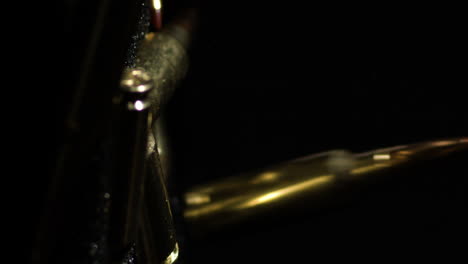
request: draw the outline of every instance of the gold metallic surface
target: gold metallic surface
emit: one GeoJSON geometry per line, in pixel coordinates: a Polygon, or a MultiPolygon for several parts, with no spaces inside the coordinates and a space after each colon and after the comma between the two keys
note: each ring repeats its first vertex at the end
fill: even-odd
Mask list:
{"type": "Polygon", "coordinates": [[[441,157],[456,151],[468,150],[468,138],[435,141],[375,150],[366,153],[352,154],[346,151],[338,150],[321,153],[283,163],[258,171],[227,178],[223,180],[194,187],[187,192],[184,197],[186,206],[184,216],[192,231],[201,234],[248,221],[263,216],[270,216],[281,213],[287,209],[298,209],[319,208],[334,200],[345,199],[345,191],[355,189],[360,186],[387,176],[397,176],[398,171],[394,169],[415,163],[441,157]]]}
{"type": "MultiPolygon", "coordinates": [[[[139,234],[145,257],[148,263],[172,263],[177,259],[178,253],[178,248],[174,223],[165,180],[163,174],[161,163],[158,152],[153,149],[152,153],[147,158],[148,171],[146,178],[144,191],[144,201],[142,213],[140,220],[140,232],[139,234]]],[[[156,143],[155,148],[158,148],[156,143]]]]}
{"type": "Polygon", "coordinates": [[[157,147],[153,150],[158,152],[164,177],[167,181],[168,176],[171,174],[171,165],[170,167],[171,160],[170,158],[171,156],[170,139],[167,132],[166,122],[164,112],[156,121],[152,128],[152,134],[157,142],[157,147]]]}
{"type": "MultiPolygon", "coordinates": [[[[147,110],[149,119],[148,130],[144,130],[148,135],[148,139],[145,143],[144,156],[146,171],[140,194],[143,198],[141,213],[139,227],[139,240],[143,246],[142,257],[149,263],[172,263],[176,261],[178,254],[178,249],[173,220],[166,183],[166,178],[169,173],[169,155],[166,136],[161,118],[161,113],[178,84],[185,76],[188,65],[186,50],[188,42],[180,42],[181,30],[175,31],[176,26],[172,26],[160,32],[147,34],[141,42],[135,61],[136,68],[128,71],[122,81],[123,87],[133,92],[142,92],[148,85],[153,88],[143,100],[138,99],[130,102],[127,106],[128,110],[139,112],[147,110]]],[[[157,12],[161,7],[161,1],[154,1],[154,6],[157,12]]],[[[185,32],[185,36],[190,34],[185,32]]]]}
{"type": "Polygon", "coordinates": [[[172,31],[168,30],[167,31],[155,33],[150,33],[146,35],[144,40],[141,41],[140,46],[135,63],[138,69],[143,69],[151,78],[155,88],[149,95],[149,101],[151,101],[151,111],[154,117],[158,117],[162,108],[169,100],[178,84],[184,77],[187,71],[188,65],[188,58],[185,47],[177,38],[172,35],[172,31]]]}
{"type": "Polygon", "coordinates": [[[176,242],[174,250],[171,253],[163,262],[162,264],[171,264],[175,263],[178,258],[179,254],[179,248],[177,243],[176,242]]]}

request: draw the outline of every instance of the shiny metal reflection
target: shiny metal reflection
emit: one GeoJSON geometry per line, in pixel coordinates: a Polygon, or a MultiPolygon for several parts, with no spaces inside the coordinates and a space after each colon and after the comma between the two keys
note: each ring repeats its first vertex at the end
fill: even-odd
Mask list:
{"type": "Polygon", "coordinates": [[[157,10],[160,10],[162,6],[161,1],[162,0],[153,0],[153,8],[157,10]]]}
{"type": "Polygon", "coordinates": [[[306,209],[320,208],[336,201],[349,198],[348,192],[379,179],[398,174],[397,168],[441,157],[457,151],[468,150],[468,143],[467,138],[454,139],[428,142],[409,145],[404,145],[355,154],[342,150],[329,151],[286,162],[260,170],[227,178],[223,180],[193,187],[184,195],[186,207],[184,216],[193,234],[201,235],[259,218],[275,216],[287,211],[300,211],[306,209]]]}
{"type": "Polygon", "coordinates": [[[390,160],[391,158],[390,154],[375,154],[373,157],[373,159],[377,161],[380,160],[390,160]]]}
{"type": "MultiPolygon", "coordinates": [[[[174,263],[178,257],[179,249],[177,243],[171,208],[167,191],[166,178],[169,173],[169,153],[167,145],[167,140],[161,118],[162,112],[178,84],[184,77],[187,71],[188,63],[187,49],[190,44],[191,32],[177,22],[166,26],[163,30],[159,31],[162,25],[161,16],[161,1],[154,0],[153,5],[155,10],[154,17],[154,25],[159,32],[147,34],[141,42],[135,61],[136,69],[131,70],[123,78],[122,85],[136,92],[144,91],[147,85],[154,87],[143,100],[139,99],[130,102],[127,108],[136,112],[148,112],[148,126],[144,128],[147,136],[143,151],[146,170],[141,188],[142,200],[139,221],[138,239],[142,248],[141,257],[149,263],[174,263]]],[[[180,18],[189,24],[193,23],[192,18],[180,18]]]]}
{"type": "Polygon", "coordinates": [[[176,242],[174,250],[171,253],[164,261],[163,264],[171,264],[176,263],[174,262],[178,259],[179,253],[179,248],[177,243],[176,242]]]}
{"type": "Polygon", "coordinates": [[[154,137],[157,142],[157,146],[154,150],[158,152],[161,163],[164,178],[167,180],[168,177],[171,173],[171,156],[170,139],[167,134],[166,121],[163,113],[155,122],[152,129],[152,133],[154,137]]]}

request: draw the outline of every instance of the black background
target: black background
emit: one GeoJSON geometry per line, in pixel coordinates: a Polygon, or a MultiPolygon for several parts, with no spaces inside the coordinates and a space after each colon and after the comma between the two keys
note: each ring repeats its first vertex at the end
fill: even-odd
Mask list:
{"type": "Polygon", "coordinates": [[[172,130],[180,157],[187,165],[190,171],[199,170],[211,175],[220,175],[336,147],[359,151],[378,147],[431,139],[466,135],[466,101],[463,94],[466,84],[463,64],[462,35],[456,15],[450,17],[428,11],[398,5],[371,7],[367,6],[315,5],[275,5],[266,3],[230,5],[212,2],[202,4],[200,28],[191,54],[192,60],[188,78],[177,92],[170,108],[172,130]],[[217,164],[223,164],[220,171],[216,171],[217,164]]]}

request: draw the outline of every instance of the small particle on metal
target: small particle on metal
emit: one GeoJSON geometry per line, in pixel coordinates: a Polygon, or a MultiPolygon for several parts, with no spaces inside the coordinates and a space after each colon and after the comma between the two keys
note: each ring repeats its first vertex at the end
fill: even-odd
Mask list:
{"type": "Polygon", "coordinates": [[[122,264],[134,264],[138,263],[136,261],[137,256],[136,255],[135,245],[133,244],[128,251],[122,262],[122,264]]]}
{"type": "Polygon", "coordinates": [[[110,194],[109,193],[105,193],[104,196],[105,199],[109,199],[110,198],[110,194]]]}

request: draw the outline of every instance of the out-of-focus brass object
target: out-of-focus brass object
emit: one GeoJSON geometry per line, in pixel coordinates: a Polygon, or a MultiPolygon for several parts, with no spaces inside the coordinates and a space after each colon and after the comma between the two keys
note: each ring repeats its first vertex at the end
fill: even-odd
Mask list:
{"type": "Polygon", "coordinates": [[[399,168],[419,162],[439,158],[460,150],[468,150],[468,138],[459,138],[399,146],[355,154],[342,150],[330,151],[286,162],[260,170],[224,179],[220,181],[197,186],[186,192],[184,197],[186,206],[184,216],[193,234],[203,234],[264,216],[272,216],[287,210],[298,210],[319,208],[340,199],[347,199],[346,194],[348,190],[355,190],[372,182],[388,176],[397,176],[399,168]]]}

